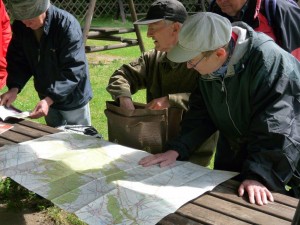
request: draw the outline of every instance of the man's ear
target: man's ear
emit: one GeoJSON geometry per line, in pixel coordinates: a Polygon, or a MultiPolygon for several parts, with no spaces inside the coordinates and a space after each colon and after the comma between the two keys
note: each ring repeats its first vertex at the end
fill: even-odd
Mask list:
{"type": "Polygon", "coordinates": [[[221,58],[223,58],[227,56],[227,52],[226,52],[225,48],[222,47],[222,48],[217,49],[216,51],[216,55],[221,58]]]}
{"type": "Polygon", "coordinates": [[[176,23],[173,23],[173,32],[179,33],[181,26],[182,25],[178,22],[174,22],[176,23]]]}

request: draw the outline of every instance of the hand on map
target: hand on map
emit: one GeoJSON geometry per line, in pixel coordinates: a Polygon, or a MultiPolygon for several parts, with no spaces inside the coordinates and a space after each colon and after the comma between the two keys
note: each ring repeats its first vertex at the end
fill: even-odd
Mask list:
{"type": "Polygon", "coordinates": [[[170,165],[174,163],[179,155],[178,152],[177,152],[173,150],[168,150],[167,152],[163,153],[156,154],[154,155],[150,155],[143,158],[139,161],[139,165],[146,167],[157,164],[159,164],[160,167],[164,167],[170,165]]]}
{"type": "Polygon", "coordinates": [[[238,191],[239,195],[239,196],[243,196],[245,192],[245,190],[248,194],[249,200],[251,204],[264,205],[268,204],[268,200],[272,202],[274,201],[274,199],[272,193],[263,185],[259,182],[255,180],[244,180],[239,187],[238,191]]]}

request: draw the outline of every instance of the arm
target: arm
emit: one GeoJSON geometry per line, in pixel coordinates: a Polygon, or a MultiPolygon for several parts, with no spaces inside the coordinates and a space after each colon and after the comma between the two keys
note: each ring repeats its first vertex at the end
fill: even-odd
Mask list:
{"type": "Polygon", "coordinates": [[[148,74],[149,72],[149,67],[152,60],[155,60],[157,53],[153,51],[145,53],[136,60],[128,64],[124,64],[117,70],[113,74],[110,78],[108,85],[106,89],[111,95],[115,101],[121,97],[127,97],[129,98],[139,90],[147,88],[147,82],[151,82],[149,77],[152,74],[148,74]]]}
{"type": "MultiPolygon", "coordinates": [[[[241,172],[243,179],[248,180],[254,180],[258,181],[272,191],[285,192],[285,184],[290,186],[299,185],[299,179],[296,179],[297,175],[297,168],[299,167],[300,149],[299,125],[300,117],[300,109],[298,92],[300,92],[299,77],[300,66],[298,61],[284,52],[282,57],[276,57],[272,64],[265,64],[265,68],[260,69],[260,71],[253,71],[253,82],[250,88],[252,109],[249,131],[249,139],[247,147],[248,155],[241,172]]],[[[261,60],[252,63],[257,68],[261,60]]]]}
{"type": "MultiPolygon", "coordinates": [[[[55,63],[55,69],[49,73],[53,80],[51,84],[46,87],[46,90],[38,90],[43,92],[45,96],[49,97],[53,101],[58,103],[60,102],[64,102],[66,98],[80,86],[85,80],[89,79],[88,65],[85,54],[85,50],[82,36],[82,32],[79,24],[77,20],[73,17],[68,16],[63,22],[58,21],[54,21],[52,26],[56,26],[58,38],[52,41],[57,41],[55,48],[51,54],[55,55],[52,57],[56,59],[52,62],[55,63]]],[[[43,82],[41,78],[39,82],[43,82]]]]}
{"type": "Polygon", "coordinates": [[[190,156],[193,152],[194,148],[202,143],[216,131],[216,128],[209,117],[204,103],[202,99],[200,91],[198,87],[191,95],[189,102],[189,109],[185,115],[181,123],[182,127],[181,132],[179,137],[173,140],[168,142],[164,147],[166,151],[165,153],[161,153],[153,156],[148,156],[140,160],[140,164],[144,166],[148,166],[156,164],[160,164],[160,166],[167,166],[173,163],[177,160],[188,160],[190,156]]]}
{"type": "Polygon", "coordinates": [[[276,1],[276,10],[275,15],[272,15],[272,20],[274,20],[274,28],[276,36],[279,40],[280,46],[284,49],[289,52],[293,55],[300,61],[300,34],[298,30],[299,29],[300,13],[300,9],[297,3],[293,3],[289,1],[276,1]]]}
{"type": "Polygon", "coordinates": [[[11,31],[10,20],[5,8],[4,4],[1,3],[1,7],[2,25],[2,36],[3,34],[2,41],[3,41],[2,46],[3,55],[5,56],[7,51],[8,45],[11,39],[11,35],[12,35],[11,31]]]}
{"type": "Polygon", "coordinates": [[[7,58],[7,70],[8,74],[7,81],[7,85],[9,89],[13,88],[17,88],[19,93],[20,92],[32,75],[33,72],[30,67],[24,51],[23,52],[22,37],[24,36],[23,29],[24,26],[21,21],[14,21],[12,27],[12,34],[13,32],[12,38],[10,44],[8,48],[7,55],[6,60],[7,58]]]}

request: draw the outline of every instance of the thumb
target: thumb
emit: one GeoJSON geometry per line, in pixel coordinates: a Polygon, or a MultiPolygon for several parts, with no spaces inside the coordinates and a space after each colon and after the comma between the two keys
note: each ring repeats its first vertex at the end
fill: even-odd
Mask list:
{"type": "Polygon", "coordinates": [[[245,187],[242,183],[239,187],[238,192],[238,193],[240,197],[244,195],[245,187]]]}

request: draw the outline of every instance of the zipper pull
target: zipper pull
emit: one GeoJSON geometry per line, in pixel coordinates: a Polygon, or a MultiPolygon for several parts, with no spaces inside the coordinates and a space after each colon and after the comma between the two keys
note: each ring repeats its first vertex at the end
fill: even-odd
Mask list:
{"type": "Polygon", "coordinates": [[[38,50],[38,62],[40,62],[40,47],[38,50]]]}
{"type": "Polygon", "coordinates": [[[223,77],[221,84],[222,84],[221,91],[224,92],[225,90],[225,86],[224,79],[223,77]]]}

